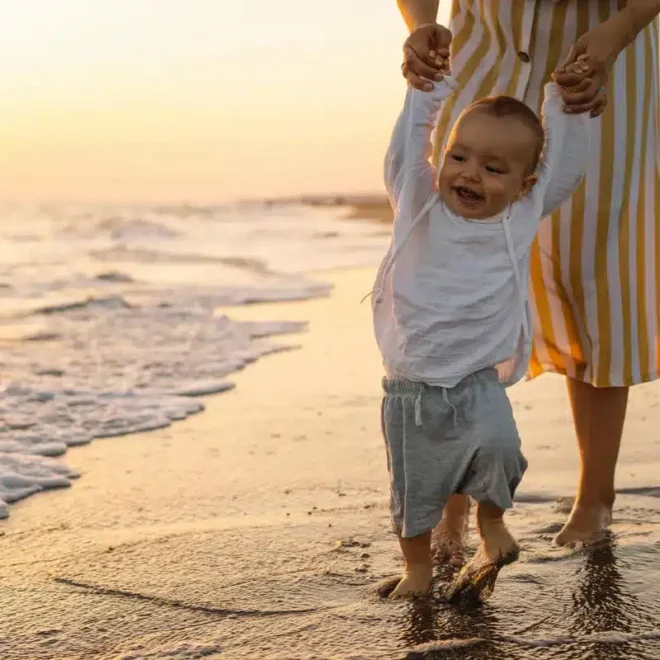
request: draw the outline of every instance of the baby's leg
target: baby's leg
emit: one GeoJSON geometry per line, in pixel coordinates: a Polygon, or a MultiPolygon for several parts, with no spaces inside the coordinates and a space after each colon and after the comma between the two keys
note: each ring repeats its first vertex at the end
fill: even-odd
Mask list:
{"type": "Polygon", "coordinates": [[[516,541],[507,528],[503,520],[504,510],[481,501],[477,506],[477,529],[482,541],[481,549],[485,557],[492,563],[501,567],[518,559],[519,547],[516,541]]]}
{"type": "Polygon", "coordinates": [[[516,541],[507,528],[503,520],[504,510],[492,505],[481,502],[477,504],[477,528],[482,540],[481,547],[469,563],[452,583],[445,594],[449,602],[477,602],[482,601],[492,593],[498,575],[501,568],[517,560],[519,555],[519,547],[516,541]]]}
{"type": "Polygon", "coordinates": [[[418,536],[410,538],[398,537],[405,563],[405,574],[389,597],[394,599],[428,594],[431,588],[433,573],[431,557],[431,531],[418,536]]]}
{"type": "Polygon", "coordinates": [[[517,558],[519,550],[515,540],[506,527],[503,520],[504,510],[512,507],[514,493],[528,465],[520,450],[520,441],[513,416],[511,406],[504,389],[497,381],[496,372],[489,372],[488,376],[484,375],[473,385],[471,404],[465,411],[471,424],[472,435],[477,438],[477,448],[460,491],[471,496],[477,501],[477,527],[482,540],[480,549],[451,585],[447,594],[450,600],[483,600],[491,592],[500,569],[517,558]]]}
{"type": "Polygon", "coordinates": [[[443,390],[401,379],[384,379],[385,394],[382,416],[390,479],[390,502],[393,526],[398,536],[405,563],[405,572],[391,596],[395,598],[424,594],[430,590],[432,579],[431,538],[433,529],[437,526],[451,494],[457,492],[461,477],[470,464],[472,453],[463,441],[460,426],[455,424],[455,414],[443,395],[443,390]]]}
{"type": "Polygon", "coordinates": [[[447,564],[457,567],[463,566],[464,562],[465,545],[468,528],[470,505],[470,498],[466,495],[456,494],[451,496],[443,511],[442,520],[434,530],[432,536],[432,547],[433,557],[436,564],[447,564]]]}

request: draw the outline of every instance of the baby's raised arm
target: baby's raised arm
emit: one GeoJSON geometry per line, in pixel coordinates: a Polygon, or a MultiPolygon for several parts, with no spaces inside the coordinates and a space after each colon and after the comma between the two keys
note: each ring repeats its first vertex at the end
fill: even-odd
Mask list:
{"type": "Polygon", "coordinates": [[[388,197],[396,215],[405,217],[411,220],[418,214],[435,189],[436,169],[429,161],[432,151],[431,134],[437,122],[442,103],[454,91],[455,83],[446,76],[442,81],[436,82],[432,91],[426,92],[409,87],[407,91],[403,109],[395,125],[388,150],[386,154],[384,178],[388,197]]]}
{"type": "Polygon", "coordinates": [[[590,117],[589,113],[578,114],[564,112],[564,105],[559,88],[554,82],[545,85],[545,95],[542,114],[545,133],[545,145],[539,170],[539,178],[533,193],[542,195],[543,216],[549,215],[573,194],[585,174],[589,155],[589,125],[590,117]]]}

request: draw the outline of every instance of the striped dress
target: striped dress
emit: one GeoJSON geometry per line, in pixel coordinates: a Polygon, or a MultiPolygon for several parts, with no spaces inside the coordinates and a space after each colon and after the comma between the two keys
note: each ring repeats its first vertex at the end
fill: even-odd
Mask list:
{"type": "MultiPolygon", "coordinates": [[[[660,184],[658,92],[658,24],[654,20],[616,60],[607,88],[610,103],[601,118],[592,120],[592,155],[584,182],[570,200],[542,223],[532,252],[531,285],[534,325],[534,345],[528,374],[531,378],[549,370],[600,386],[625,386],[656,379],[660,370],[660,184]]],[[[538,112],[542,102],[542,89],[555,68],[560,65],[579,36],[617,11],[617,0],[453,0],[450,28],[453,34],[452,73],[462,88],[445,107],[438,126],[436,147],[442,147],[448,131],[461,111],[475,99],[494,93],[516,96],[538,112]]]]}

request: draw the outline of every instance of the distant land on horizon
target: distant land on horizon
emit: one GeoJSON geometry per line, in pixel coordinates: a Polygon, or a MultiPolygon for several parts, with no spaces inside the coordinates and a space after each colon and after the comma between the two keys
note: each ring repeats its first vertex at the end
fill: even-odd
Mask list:
{"type": "Polygon", "coordinates": [[[393,218],[390,204],[386,195],[381,193],[361,194],[327,194],[278,197],[260,200],[261,203],[267,206],[278,206],[290,204],[300,204],[312,207],[325,207],[330,208],[345,207],[349,209],[345,217],[349,219],[364,219],[382,222],[391,223],[393,218]]]}
{"type": "Polygon", "coordinates": [[[354,204],[358,204],[380,202],[387,202],[387,198],[385,194],[376,192],[372,193],[341,193],[337,193],[309,194],[274,196],[262,198],[245,198],[238,201],[238,203],[252,203],[256,202],[271,205],[302,204],[312,206],[350,206],[354,204]]]}

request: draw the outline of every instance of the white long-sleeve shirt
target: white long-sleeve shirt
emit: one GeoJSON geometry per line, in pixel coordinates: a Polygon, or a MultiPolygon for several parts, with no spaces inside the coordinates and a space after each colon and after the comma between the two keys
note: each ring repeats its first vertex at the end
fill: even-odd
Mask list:
{"type": "Polygon", "coordinates": [[[511,366],[503,384],[512,385],[524,375],[531,349],[531,318],[528,301],[530,251],[540,221],[571,195],[584,175],[589,148],[588,115],[565,114],[558,88],[553,82],[546,85],[542,117],[546,138],[536,184],[525,197],[513,203],[498,216],[484,221],[467,220],[455,214],[442,202],[437,191],[437,171],[428,160],[431,152],[430,140],[443,100],[451,94],[456,84],[447,77],[427,93],[409,87],[403,110],[395,126],[385,161],[385,185],[395,214],[391,244],[376,276],[372,304],[375,335],[388,374],[437,386],[452,387],[471,373],[509,361],[511,366]]]}

